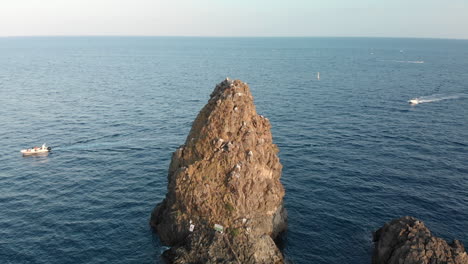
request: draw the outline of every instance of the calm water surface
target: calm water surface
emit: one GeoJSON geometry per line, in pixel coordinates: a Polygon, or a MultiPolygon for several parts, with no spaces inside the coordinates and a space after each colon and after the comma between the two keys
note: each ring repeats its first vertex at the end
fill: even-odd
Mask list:
{"type": "Polygon", "coordinates": [[[171,152],[184,142],[194,118],[206,102],[216,83],[228,76],[248,82],[255,98],[258,112],[268,117],[272,123],[274,140],[280,147],[280,157],[284,167],[282,180],[287,192],[285,200],[289,215],[289,230],[284,253],[292,263],[370,263],[372,249],[371,232],[395,217],[411,215],[422,219],[436,235],[449,239],[458,238],[468,244],[468,89],[468,41],[454,40],[344,38],[165,38],[72,37],[68,38],[0,38],[0,245],[0,263],[157,263],[164,248],[148,226],[150,211],[165,195],[171,152]],[[53,147],[53,153],[45,157],[22,157],[18,150],[45,142],[53,147]],[[423,95],[426,103],[410,107],[406,100],[423,95]]]}

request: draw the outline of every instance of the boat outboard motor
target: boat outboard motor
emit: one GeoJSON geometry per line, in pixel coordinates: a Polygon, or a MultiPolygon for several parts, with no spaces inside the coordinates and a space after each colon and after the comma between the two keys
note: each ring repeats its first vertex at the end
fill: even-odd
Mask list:
{"type": "Polygon", "coordinates": [[[47,150],[50,151],[51,151],[52,148],[51,147],[47,147],[47,150]]]}

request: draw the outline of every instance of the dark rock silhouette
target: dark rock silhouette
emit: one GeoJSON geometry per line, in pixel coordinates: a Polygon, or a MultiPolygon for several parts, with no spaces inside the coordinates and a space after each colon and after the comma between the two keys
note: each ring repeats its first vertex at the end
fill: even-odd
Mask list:
{"type": "Polygon", "coordinates": [[[286,229],[286,214],[283,204],[284,189],[280,181],[282,166],[277,155],[278,149],[273,142],[268,119],[257,114],[249,86],[238,80],[232,81],[227,79],[216,86],[207,104],[200,112],[194,122],[184,145],[173,153],[168,175],[168,192],[163,202],[157,205],[152,214],[150,223],[159,235],[163,243],[172,247],[162,255],[172,263],[283,263],[283,257],[273,240],[279,233],[286,229]]]}
{"type": "Polygon", "coordinates": [[[445,240],[433,236],[428,228],[424,224],[424,223],[413,217],[406,216],[392,221],[388,223],[374,233],[375,248],[372,263],[375,264],[462,264],[468,264],[468,257],[461,241],[455,240],[449,245],[445,240]]]}

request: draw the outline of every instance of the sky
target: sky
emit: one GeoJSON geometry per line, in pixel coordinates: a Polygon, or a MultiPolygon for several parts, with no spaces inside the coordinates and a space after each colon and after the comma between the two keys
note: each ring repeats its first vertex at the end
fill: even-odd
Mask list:
{"type": "Polygon", "coordinates": [[[85,36],[92,35],[105,36],[109,35],[128,36],[335,36],[440,38],[453,38],[468,39],[468,0],[310,0],[0,0],[0,36],[85,36]]]}

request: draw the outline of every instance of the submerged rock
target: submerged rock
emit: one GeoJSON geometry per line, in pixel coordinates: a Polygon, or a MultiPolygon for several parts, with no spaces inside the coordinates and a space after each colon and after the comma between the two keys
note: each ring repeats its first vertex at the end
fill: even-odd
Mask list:
{"type": "Polygon", "coordinates": [[[375,264],[423,264],[468,264],[468,257],[461,241],[455,240],[449,245],[445,240],[433,236],[428,228],[422,222],[415,218],[407,216],[387,223],[381,228],[374,233],[374,238],[375,246],[372,263],[375,264]]]}
{"type": "Polygon", "coordinates": [[[159,235],[162,242],[172,247],[163,254],[168,261],[174,263],[283,263],[283,257],[273,240],[282,231],[286,230],[286,212],[283,206],[284,189],[280,181],[282,166],[277,155],[278,149],[272,141],[269,120],[257,114],[249,87],[241,81],[227,79],[216,86],[207,104],[200,112],[194,122],[184,145],[174,152],[168,172],[168,191],[164,200],[156,206],[151,216],[150,224],[159,235]]]}

